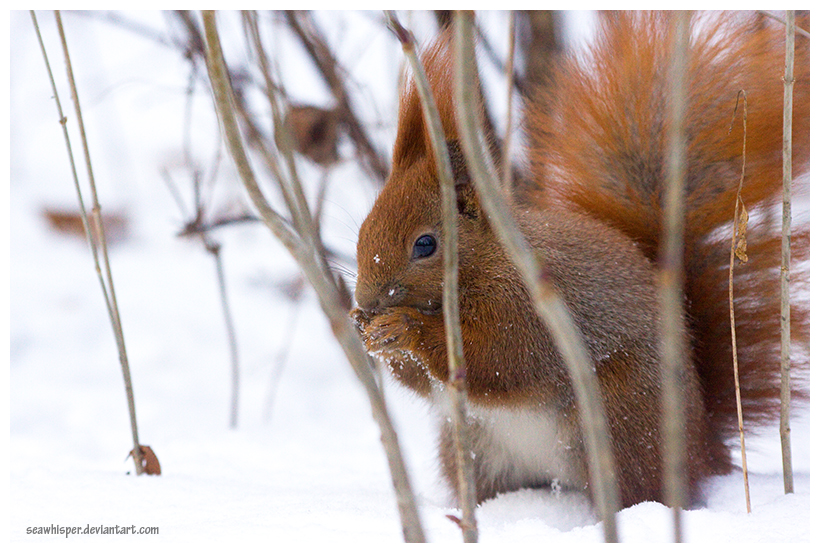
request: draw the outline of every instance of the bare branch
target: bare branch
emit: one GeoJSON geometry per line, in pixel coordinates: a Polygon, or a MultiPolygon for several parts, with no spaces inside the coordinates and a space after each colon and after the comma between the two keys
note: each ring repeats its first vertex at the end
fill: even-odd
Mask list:
{"type": "Polygon", "coordinates": [[[425,540],[413,494],[396,433],[389,416],[382,392],[377,383],[371,358],[365,353],[359,336],[348,315],[349,295],[345,298],[340,283],[335,280],[325,264],[318,261],[319,252],[310,248],[304,237],[298,236],[268,204],[259,187],[247,157],[236,118],[236,107],[228,77],[213,11],[205,11],[202,15],[205,28],[208,70],[217,110],[227,146],[236,164],[243,183],[265,223],[280,240],[299,264],[317,294],[320,304],[330,323],[331,328],[364,388],[370,401],[374,418],[379,427],[395,489],[405,540],[418,542],[425,540]]]}
{"type": "Polygon", "coordinates": [[[745,90],[741,90],[738,94],[738,100],[743,96],[743,126],[744,130],[743,141],[741,176],[737,191],[735,207],[729,269],[729,286],[730,322],[734,377],[742,466],[747,513],[751,512],[750,492],[746,457],[745,432],[743,419],[737,347],[734,301],[734,261],[736,256],[742,263],[748,260],[746,253],[746,230],[748,219],[748,214],[742,201],[741,191],[745,177],[746,161],[747,115],[747,103],[745,90]]]}
{"type": "Polygon", "coordinates": [[[794,493],[794,486],[792,470],[789,414],[790,402],[791,311],[789,286],[790,280],[791,250],[791,196],[792,174],[792,135],[795,35],[795,12],[789,9],[786,13],[786,43],[784,89],[783,142],[783,195],[781,275],[781,398],[780,427],[785,493],[794,493]]]}
{"type": "Polygon", "coordinates": [[[139,440],[133,391],[129,365],[108,255],[106,237],[94,177],[76,84],[74,78],[69,51],[60,13],[55,10],[55,17],[63,51],[68,79],[81,139],[92,198],[92,214],[89,220],[79,181],[71,147],[67,127],[67,117],[63,114],[56,86],[37,21],[36,14],[31,10],[31,15],[48,73],[65,138],[74,183],[80,207],[80,212],[87,239],[91,249],[96,272],[98,276],[115,337],[125,386],[130,419],[133,448],[130,454],[134,460],[136,474],[159,474],[159,462],[147,464],[145,453],[151,449],[147,446],[141,446],[139,440]],[[105,277],[101,269],[98,249],[102,252],[103,264],[105,268],[105,277]]]}
{"type": "MultiPolygon", "coordinates": [[[[787,27],[787,22],[788,16],[786,20],[776,15],[771,12],[762,10],[758,10],[758,14],[759,13],[780,23],[787,27]]],[[[804,29],[798,26],[794,25],[794,32],[803,36],[810,39],[810,33],[804,29]]]]}
{"type": "Polygon", "coordinates": [[[474,87],[477,79],[470,14],[459,11],[456,16],[455,33],[455,101],[461,141],[473,182],[478,190],[482,206],[487,212],[494,231],[522,275],[535,303],[539,315],[551,331],[561,356],[568,367],[577,399],[590,471],[592,490],[596,507],[604,522],[605,540],[618,541],[614,514],[621,506],[615,475],[610,435],[603,409],[600,387],[586,348],[564,302],[542,272],[528,244],[515,223],[509,207],[501,196],[498,176],[489,168],[484,160],[489,158],[477,116],[481,113],[477,92],[474,87]]]}
{"type": "Polygon", "coordinates": [[[505,192],[510,192],[512,188],[513,169],[512,156],[513,104],[515,77],[514,59],[515,59],[516,44],[515,35],[516,37],[515,12],[510,11],[509,17],[508,34],[508,42],[509,44],[508,55],[505,66],[507,94],[506,101],[506,110],[505,133],[503,142],[502,159],[502,187],[505,192]]]}
{"type": "Polygon", "coordinates": [[[444,262],[444,275],[443,306],[449,369],[448,388],[453,409],[452,414],[458,481],[458,493],[462,516],[459,522],[465,543],[478,542],[478,530],[475,516],[476,496],[475,473],[468,440],[466,416],[467,406],[466,366],[464,358],[458,299],[458,223],[456,190],[450,157],[443,127],[430,85],[416,52],[413,37],[400,23],[393,12],[388,12],[388,23],[398,38],[412,70],[422,107],[424,117],[434,149],[441,193],[442,215],[442,242],[444,262]]]}
{"type": "Polygon", "coordinates": [[[302,43],[307,52],[316,65],[326,82],[338,104],[341,120],[348,130],[348,134],[359,152],[367,162],[367,166],[371,172],[381,183],[387,178],[388,172],[387,164],[372,144],[366,132],[356,116],[347,88],[339,73],[338,63],[324,38],[314,23],[310,14],[306,12],[286,11],[286,19],[290,27],[302,43]]]}
{"type": "Polygon", "coordinates": [[[665,185],[664,202],[664,221],[659,263],[661,318],[661,363],[663,408],[664,494],[666,503],[672,508],[675,543],[682,543],[681,512],[687,501],[685,410],[681,393],[686,356],[684,352],[683,269],[684,223],[684,186],[687,168],[686,156],[685,119],[687,109],[689,28],[690,13],[676,11],[668,79],[670,92],[667,107],[669,114],[667,157],[668,174],[665,185]]]}
{"type": "MultiPolygon", "coordinates": [[[[214,223],[208,224],[204,223],[204,217],[205,209],[202,202],[200,191],[200,178],[199,171],[192,169],[192,181],[194,196],[195,214],[192,220],[184,225],[184,229],[177,234],[181,237],[195,236],[200,239],[205,250],[213,256],[217,275],[217,281],[226,328],[231,366],[231,400],[229,414],[229,427],[233,429],[237,428],[238,424],[240,377],[238,348],[236,335],[227,294],[227,287],[221,253],[221,245],[209,236],[209,231],[219,226],[214,223]]],[[[168,187],[172,193],[185,217],[185,212],[182,200],[178,193],[171,177],[167,171],[163,169],[162,173],[168,187]]],[[[237,222],[244,219],[240,218],[231,218],[229,222],[237,222]]],[[[227,220],[222,220],[222,225],[228,224],[227,220]]]]}

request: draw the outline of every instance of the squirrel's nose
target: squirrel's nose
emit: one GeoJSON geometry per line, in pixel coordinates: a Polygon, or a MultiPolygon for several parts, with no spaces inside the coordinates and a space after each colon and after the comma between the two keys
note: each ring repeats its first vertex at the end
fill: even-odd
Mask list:
{"type": "Polygon", "coordinates": [[[354,295],[358,307],[367,314],[374,314],[379,308],[379,304],[380,304],[378,292],[371,286],[359,282],[356,287],[354,295]]]}
{"type": "Polygon", "coordinates": [[[407,290],[402,286],[390,284],[377,288],[365,285],[357,285],[355,293],[356,302],[361,310],[369,314],[377,313],[386,308],[398,305],[407,294],[407,290]]]}

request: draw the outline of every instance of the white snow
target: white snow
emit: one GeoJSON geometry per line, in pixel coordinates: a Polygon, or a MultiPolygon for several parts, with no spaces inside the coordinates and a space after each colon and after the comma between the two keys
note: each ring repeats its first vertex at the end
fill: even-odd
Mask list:
{"type": "MultiPolygon", "coordinates": [[[[239,429],[229,430],[230,362],[213,261],[198,242],[175,237],[185,221],[159,172],[167,166],[191,209],[189,174],[181,165],[188,67],[178,52],[115,26],[72,14],[64,14],[103,210],[123,210],[131,220],[130,238],[112,246],[111,260],[132,374],[141,442],[152,447],[162,464],[162,476],[134,476],[128,453],[132,446],[124,390],[114,340],[87,245],[82,240],[52,233],[40,212],[44,207],[76,207],[61,129],[28,12],[10,12],[10,342],[9,537],[14,547],[59,544],[115,550],[132,543],[153,548],[189,543],[241,546],[398,544],[402,537],[387,466],[367,401],[310,292],[295,304],[273,285],[297,277],[295,264],[261,224],[240,224],[212,234],[222,247],[241,366],[239,429]],[[158,527],[157,536],[35,536],[26,529],[53,525],[158,527]]],[[[810,496],[809,411],[803,408],[792,425],[796,494],[783,495],[776,428],[750,440],[752,514],[746,514],[740,473],[711,481],[706,506],[684,514],[685,539],[695,542],[810,542],[810,496]]],[[[481,542],[582,543],[602,541],[602,531],[585,496],[561,491],[523,490],[488,501],[477,509],[481,542]]],[[[355,94],[373,124],[383,123],[387,156],[401,50],[377,24],[375,14],[322,14],[328,35],[355,64],[354,75],[368,91],[355,94]]],[[[387,384],[388,400],[406,455],[429,541],[460,542],[460,531],[445,515],[456,513],[436,469],[434,420],[425,404],[391,383],[387,384]]],[[[353,162],[344,162],[331,184],[322,233],[333,247],[353,255],[357,229],[376,193],[353,162]]],[[[670,541],[671,512],[660,504],[640,504],[618,514],[622,541],[638,543],[670,541]]],[[[200,85],[195,96],[190,148],[207,175],[219,140],[208,94],[200,85]]],[[[206,189],[210,213],[247,204],[228,158],[224,157],[213,189],[206,189]]],[[[69,125],[75,123],[52,13],[38,12],[69,125]]],[[[290,64],[283,71],[294,94],[301,80],[316,83],[306,68],[290,64]]],[[[168,29],[164,15],[144,13],[127,15],[160,30],[168,29]]],[[[305,165],[303,179],[315,194],[318,173],[305,165]]],[[[72,145],[79,161],[82,153],[75,133],[72,145]]]]}

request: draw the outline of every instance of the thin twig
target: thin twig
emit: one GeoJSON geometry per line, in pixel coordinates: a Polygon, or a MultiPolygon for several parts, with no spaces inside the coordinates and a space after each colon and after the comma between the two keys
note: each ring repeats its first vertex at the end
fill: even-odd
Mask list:
{"type": "Polygon", "coordinates": [[[137,35],[141,38],[149,40],[166,47],[176,48],[180,45],[167,37],[165,33],[154,29],[137,21],[126,18],[119,12],[114,11],[80,10],[64,10],[70,12],[74,16],[85,17],[98,20],[113,25],[133,34],[137,35]]]}
{"type": "Polygon", "coordinates": [[[377,151],[355,114],[347,88],[339,73],[339,67],[334,55],[328,46],[324,38],[314,24],[311,16],[308,12],[286,11],[286,20],[321,73],[338,104],[342,120],[347,128],[350,137],[367,162],[367,166],[380,183],[386,179],[388,174],[388,167],[381,155],[377,151]]]}
{"type": "MultiPolygon", "coordinates": [[[[478,41],[487,57],[499,72],[504,73],[508,75],[510,86],[520,92],[524,90],[524,83],[522,77],[515,71],[514,67],[509,66],[507,62],[493,49],[485,34],[479,26],[476,26],[476,32],[478,41]]],[[[510,14],[511,19],[515,17],[515,12],[511,10],[510,14]]],[[[513,22],[510,26],[514,26],[513,22]]]]}
{"type": "Polygon", "coordinates": [[[553,286],[544,275],[531,249],[514,221],[513,215],[501,195],[499,178],[484,160],[488,159],[487,146],[478,117],[481,112],[475,87],[477,76],[471,18],[470,14],[460,11],[455,16],[455,102],[461,142],[473,182],[478,191],[482,207],[487,211],[489,220],[494,231],[520,272],[532,296],[539,315],[551,331],[561,356],[568,368],[577,400],[590,474],[594,503],[604,523],[605,540],[618,541],[615,514],[621,505],[615,474],[610,435],[603,407],[600,387],[586,348],[566,306],[553,286]]]}
{"type": "MultiPolygon", "coordinates": [[[[300,186],[295,187],[289,186],[285,171],[290,169],[295,176],[295,168],[290,161],[287,168],[283,167],[279,156],[269,146],[269,141],[263,134],[246,105],[243,97],[234,95],[234,110],[241,117],[250,144],[262,157],[275,182],[279,183],[287,209],[292,215],[294,228],[300,236],[315,245],[319,246],[318,230],[311,217],[299,217],[295,214],[310,212],[300,186]]],[[[258,66],[264,77],[266,86],[265,90],[271,110],[276,146],[290,148],[291,140],[283,137],[284,129],[277,93],[281,92],[281,88],[274,83],[268,70],[269,65],[260,37],[256,12],[243,12],[243,21],[253,43],[255,53],[258,59],[258,66]]]]}
{"type": "Polygon", "coordinates": [[[292,298],[290,316],[285,319],[287,320],[285,331],[282,337],[280,346],[273,362],[273,370],[270,376],[263,415],[263,421],[270,423],[272,418],[275,404],[275,397],[278,391],[279,383],[290,354],[294,340],[295,332],[298,326],[297,320],[301,305],[300,297],[292,298]]]}
{"type": "Polygon", "coordinates": [[[662,407],[664,458],[664,500],[672,508],[674,540],[677,544],[683,541],[681,514],[683,506],[687,504],[686,447],[684,414],[685,410],[681,395],[684,365],[683,342],[683,292],[684,186],[687,168],[686,160],[685,121],[688,82],[689,12],[676,12],[668,78],[669,82],[669,124],[667,136],[667,161],[668,171],[664,199],[664,223],[659,268],[662,337],[661,341],[662,407]]]}
{"type": "MultiPolygon", "coordinates": [[[[243,12],[250,25],[255,51],[258,58],[258,65],[264,76],[266,84],[266,89],[274,125],[274,139],[278,150],[284,154],[286,168],[290,178],[283,178],[278,181],[290,208],[297,229],[302,238],[307,240],[308,246],[318,252],[322,251],[320,246],[321,242],[315,221],[310,212],[296,168],[292,136],[284,122],[284,118],[281,111],[274,84],[268,69],[269,65],[261,40],[256,16],[256,12],[243,12]]],[[[322,255],[320,260],[325,259],[322,255]]]]}
{"type": "MultiPolygon", "coordinates": [[[[221,253],[221,245],[210,237],[208,231],[219,226],[213,223],[209,224],[204,223],[205,208],[201,196],[200,175],[198,170],[193,169],[192,179],[194,194],[195,215],[192,221],[186,224],[178,236],[196,236],[201,240],[205,250],[213,256],[217,275],[217,280],[226,328],[231,366],[231,386],[229,418],[229,427],[235,429],[238,425],[240,374],[238,348],[236,334],[227,294],[227,287],[221,253]]],[[[162,173],[168,187],[184,215],[185,211],[183,202],[168,171],[163,169],[162,173]]],[[[238,222],[239,218],[232,218],[230,222],[238,222]]]]}
{"type": "Polygon", "coordinates": [[[263,221],[297,261],[316,292],[321,306],[330,323],[331,328],[368,396],[374,418],[380,430],[382,442],[386,453],[395,491],[405,540],[419,542],[425,539],[410,483],[395,430],[390,420],[383,394],[377,383],[372,360],[364,350],[359,336],[348,315],[348,301],[340,289],[341,285],[317,258],[321,253],[308,247],[304,238],[297,235],[281,216],[271,209],[259,187],[245,150],[236,117],[236,109],[213,11],[203,11],[202,16],[205,29],[208,71],[225,142],[233,158],[242,181],[263,221]]]}
{"type": "Polygon", "coordinates": [[[441,191],[442,227],[442,242],[444,265],[443,307],[449,368],[448,389],[452,405],[453,439],[455,445],[458,482],[458,496],[462,514],[460,525],[465,543],[477,543],[478,537],[475,509],[477,503],[474,467],[467,431],[467,397],[466,366],[464,357],[458,301],[458,223],[456,190],[450,157],[443,127],[430,84],[415,49],[415,42],[411,34],[402,26],[393,12],[387,12],[388,24],[399,40],[410,65],[422,106],[424,119],[433,145],[441,191]]]}
{"type": "MultiPolygon", "coordinates": [[[[760,14],[770,18],[786,26],[787,25],[787,21],[771,12],[762,10],[757,10],[760,14]]],[[[795,25],[794,28],[794,32],[803,36],[810,39],[810,32],[800,27],[795,25]]]]}
{"type": "MultiPolygon", "coordinates": [[[[316,252],[316,260],[324,274],[330,274],[330,269],[328,265],[326,251],[321,240],[318,219],[311,214],[297,170],[294,152],[294,141],[280,108],[280,100],[277,94],[281,89],[275,85],[268,69],[270,65],[261,41],[256,12],[244,12],[244,18],[251,35],[260,70],[264,76],[274,129],[274,142],[279,152],[283,154],[288,177],[284,176],[274,152],[263,143],[259,132],[254,132],[254,142],[268,164],[273,170],[292,216],[297,231],[310,250],[316,252]]],[[[239,110],[248,127],[253,126],[247,110],[239,110]]]]}
{"type": "Polygon", "coordinates": [[[196,219],[188,223],[177,235],[182,237],[196,235],[207,233],[216,229],[243,223],[257,223],[262,222],[260,218],[250,214],[239,214],[241,215],[218,217],[214,218],[206,222],[200,219],[196,219]]]}
{"type": "Polygon", "coordinates": [[[510,11],[509,15],[508,42],[509,44],[507,62],[505,67],[507,92],[506,105],[507,110],[506,115],[506,123],[504,140],[502,161],[503,165],[502,174],[502,189],[508,193],[512,187],[512,145],[513,113],[514,81],[515,68],[514,63],[516,46],[515,33],[516,28],[515,23],[516,16],[514,11],[510,11]]]}
{"type": "Polygon", "coordinates": [[[735,208],[729,269],[729,286],[730,322],[733,362],[733,368],[738,419],[738,425],[741,449],[742,470],[744,485],[747,513],[751,513],[750,490],[746,457],[745,432],[743,420],[737,349],[734,301],[734,260],[736,256],[744,263],[748,260],[746,253],[746,230],[748,219],[748,214],[742,201],[741,192],[745,177],[746,161],[747,117],[747,103],[745,89],[738,92],[738,103],[743,96],[743,143],[741,176],[737,192],[735,208]]]}
{"type": "Polygon", "coordinates": [[[786,12],[786,43],[784,89],[783,142],[783,188],[781,282],[781,395],[780,428],[784,478],[784,489],[786,494],[794,492],[793,472],[792,468],[789,415],[790,405],[790,357],[791,353],[790,308],[790,294],[789,290],[791,257],[791,196],[792,174],[792,132],[795,38],[795,15],[792,9],[786,12]]]}
{"type": "Polygon", "coordinates": [[[321,174],[318,192],[316,196],[316,203],[314,211],[314,224],[320,233],[321,228],[321,222],[326,200],[329,181],[330,181],[330,167],[324,167],[321,174]]]}
{"type": "Polygon", "coordinates": [[[227,294],[227,287],[221,253],[221,246],[209,238],[206,234],[201,234],[206,250],[214,256],[221,302],[228,340],[231,363],[231,397],[229,426],[233,429],[238,427],[240,376],[238,348],[236,334],[227,294]]]}
{"type": "Polygon", "coordinates": [[[130,418],[132,439],[134,447],[131,453],[135,463],[135,472],[139,475],[145,472],[144,450],[139,442],[134,399],[129,366],[108,256],[104,227],[101,221],[101,210],[97,195],[88,146],[82,118],[82,112],[74,79],[66,38],[59,10],[54,12],[65,60],[68,79],[84,152],[90,188],[92,195],[92,213],[90,222],[85,206],[74,161],[67,130],[67,117],[63,115],[55,83],[34,11],[30,11],[46,65],[62,125],[70,160],[72,174],[80,206],[80,213],[94,261],[95,269],[99,279],[117,345],[120,363],[123,375],[130,418]],[[105,267],[105,277],[101,269],[98,248],[102,251],[103,263],[105,267]],[[93,237],[94,233],[98,237],[99,245],[93,237]],[[92,224],[96,227],[92,233],[92,224]]]}

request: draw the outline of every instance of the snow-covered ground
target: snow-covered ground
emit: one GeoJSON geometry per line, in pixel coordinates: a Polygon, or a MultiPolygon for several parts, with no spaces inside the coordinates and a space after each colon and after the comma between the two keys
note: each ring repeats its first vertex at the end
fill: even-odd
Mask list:
{"type": "MultiPolygon", "coordinates": [[[[107,22],[64,13],[103,211],[124,213],[130,221],[128,237],[111,246],[111,261],[133,379],[141,442],[154,448],[163,468],[161,477],[134,477],[128,416],[115,345],[88,247],[81,239],[52,232],[41,210],[77,207],[64,144],[49,84],[28,12],[11,12],[10,127],[10,538],[14,546],[60,543],[110,549],[134,544],[151,547],[190,542],[244,544],[389,544],[401,542],[401,533],[388,470],[368,404],[310,291],[295,302],[283,295],[281,284],[298,276],[294,263],[261,224],[237,225],[212,234],[222,247],[241,366],[239,428],[229,430],[230,364],[213,260],[198,243],[175,236],[192,210],[190,175],[182,165],[189,66],[178,52],[107,22]],[[29,529],[53,526],[158,527],[158,536],[40,536],[29,529]],[[167,168],[186,200],[188,212],[183,217],[161,174],[167,168]]],[[[802,409],[792,427],[796,494],[783,496],[776,428],[750,441],[752,515],[747,515],[740,473],[711,481],[706,506],[684,514],[685,539],[697,542],[810,542],[810,495],[809,409],[802,409]]],[[[602,531],[585,496],[528,489],[488,501],[477,509],[482,542],[601,542],[602,531]]],[[[400,51],[372,14],[320,15],[330,37],[361,86],[354,91],[372,125],[383,124],[387,154],[400,51]]],[[[391,383],[387,386],[388,400],[407,458],[428,539],[438,542],[460,542],[460,531],[445,515],[456,513],[437,474],[433,420],[425,405],[391,383]]],[[[376,193],[353,161],[347,161],[333,174],[322,232],[332,247],[353,254],[357,229],[376,193]]],[[[640,504],[617,515],[623,542],[665,542],[671,538],[671,514],[660,504],[640,504]]],[[[194,97],[190,141],[194,160],[209,174],[219,138],[207,91],[199,86],[194,97]]],[[[223,157],[215,185],[205,192],[212,213],[246,204],[228,159],[223,157]]],[[[289,90],[303,101],[325,101],[315,78],[291,55],[280,57],[289,90]]],[[[61,84],[66,78],[52,13],[38,13],[53,69],[61,84]]],[[[171,26],[162,14],[142,13],[128,16],[164,33],[171,26]]],[[[59,85],[63,110],[75,121],[67,88],[59,85]]],[[[315,194],[318,173],[306,165],[304,179],[315,194]]],[[[81,160],[80,142],[73,137],[74,153],[81,160]]],[[[219,20],[226,26],[237,19],[228,15],[219,20]]]]}

